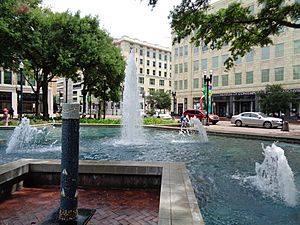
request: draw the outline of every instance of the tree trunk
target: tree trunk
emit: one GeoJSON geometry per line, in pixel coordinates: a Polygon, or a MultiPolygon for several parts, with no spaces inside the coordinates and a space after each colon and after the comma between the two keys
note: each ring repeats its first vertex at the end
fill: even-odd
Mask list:
{"type": "Polygon", "coordinates": [[[103,99],[103,119],[105,119],[106,115],[106,102],[104,97],[103,99]]]}
{"type": "Polygon", "coordinates": [[[48,87],[47,76],[45,73],[43,76],[42,86],[43,96],[43,120],[47,120],[49,119],[48,104],[48,87]]]}
{"type": "Polygon", "coordinates": [[[101,117],[101,102],[99,98],[98,99],[98,118],[100,121],[101,117]]]}
{"type": "Polygon", "coordinates": [[[35,93],[35,115],[38,116],[39,116],[39,99],[40,95],[39,91],[40,87],[37,87],[37,91],[35,93]]]}
{"type": "Polygon", "coordinates": [[[85,114],[86,112],[86,98],[87,94],[86,87],[84,84],[82,91],[83,99],[83,107],[82,111],[83,109],[82,113],[85,114]]]}

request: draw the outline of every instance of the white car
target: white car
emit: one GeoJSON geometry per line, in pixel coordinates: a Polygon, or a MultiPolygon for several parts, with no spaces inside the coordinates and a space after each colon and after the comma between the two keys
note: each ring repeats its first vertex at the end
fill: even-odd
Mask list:
{"type": "Polygon", "coordinates": [[[158,118],[164,119],[167,120],[171,120],[172,118],[173,117],[169,114],[165,114],[161,113],[162,114],[158,114],[157,117],[158,118]]]}
{"type": "Polygon", "coordinates": [[[239,127],[242,126],[257,126],[261,127],[270,128],[282,126],[282,119],[277,118],[268,116],[263,113],[259,112],[243,112],[243,113],[236,115],[232,116],[231,121],[232,124],[234,124],[239,127]]]}

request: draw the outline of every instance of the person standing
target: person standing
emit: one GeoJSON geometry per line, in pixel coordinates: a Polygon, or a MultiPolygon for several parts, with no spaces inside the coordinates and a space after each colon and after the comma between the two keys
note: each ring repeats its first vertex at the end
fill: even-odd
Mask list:
{"type": "Polygon", "coordinates": [[[14,115],[14,109],[11,107],[9,111],[10,119],[13,119],[14,115]]]}
{"type": "Polygon", "coordinates": [[[8,126],[8,110],[9,109],[5,108],[3,110],[3,116],[4,126],[8,126]]]}

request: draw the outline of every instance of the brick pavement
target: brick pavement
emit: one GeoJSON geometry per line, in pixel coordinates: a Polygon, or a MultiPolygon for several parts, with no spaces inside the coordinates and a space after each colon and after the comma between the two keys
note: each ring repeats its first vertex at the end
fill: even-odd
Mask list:
{"type": "MultiPolygon", "coordinates": [[[[158,224],[159,200],[159,190],[125,190],[103,189],[78,189],[78,208],[92,208],[96,209],[96,212],[88,224],[89,225],[151,225],[158,224]]],[[[48,188],[25,188],[13,194],[11,198],[5,201],[0,203],[0,225],[32,225],[37,224],[59,207],[60,200],[59,197],[59,187],[50,187],[48,188]]]]}

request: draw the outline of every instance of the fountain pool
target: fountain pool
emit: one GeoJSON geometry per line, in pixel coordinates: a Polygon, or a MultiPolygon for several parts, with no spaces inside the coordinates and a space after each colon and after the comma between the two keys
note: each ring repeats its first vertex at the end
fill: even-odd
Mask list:
{"type": "MultiPolygon", "coordinates": [[[[180,140],[178,132],[149,129],[144,129],[146,143],[142,145],[120,145],[121,129],[106,127],[81,127],[80,129],[80,159],[109,160],[167,161],[182,162],[186,163],[199,204],[206,225],[232,225],[236,224],[247,225],[293,225],[300,224],[300,204],[291,207],[278,197],[268,195],[257,188],[247,178],[256,175],[255,168],[255,163],[262,163],[264,159],[261,143],[267,146],[273,143],[267,141],[220,137],[221,136],[209,136],[209,143],[200,143],[192,136],[180,140]]],[[[29,150],[6,153],[7,145],[0,145],[0,164],[23,158],[52,159],[59,159],[61,146],[61,128],[49,128],[45,144],[40,144],[29,150]]],[[[276,143],[285,151],[285,155],[294,174],[296,188],[300,190],[300,145],[284,143],[276,143]]],[[[1,130],[0,134],[1,138],[9,137],[13,131],[1,130]]]]}

